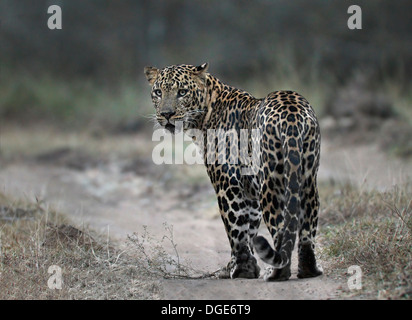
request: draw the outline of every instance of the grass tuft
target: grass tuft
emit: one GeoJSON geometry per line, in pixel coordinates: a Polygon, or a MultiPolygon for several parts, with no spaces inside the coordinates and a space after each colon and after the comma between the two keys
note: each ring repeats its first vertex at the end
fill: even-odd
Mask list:
{"type": "Polygon", "coordinates": [[[145,225],[142,234],[135,233],[128,237],[129,244],[138,258],[146,272],[155,276],[167,279],[195,279],[216,278],[221,271],[220,270],[210,273],[194,269],[191,265],[190,261],[182,261],[177,250],[177,245],[174,241],[173,236],[173,227],[164,222],[165,235],[159,240],[150,235],[145,225]],[[173,254],[170,254],[166,248],[170,248],[173,254]]]}

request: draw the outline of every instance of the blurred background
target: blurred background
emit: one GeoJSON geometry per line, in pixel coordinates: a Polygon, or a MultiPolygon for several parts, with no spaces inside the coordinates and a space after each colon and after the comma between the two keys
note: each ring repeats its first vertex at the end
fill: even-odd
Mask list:
{"type": "Polygon", "coordinates": [[[145,65],[161,67],[173,64],[193,64],[210,63],[209,71],[226,83],[237,86],[259,97],[278,89],[292,89],[300,92],[312,103],[321,117],[331,116],[325,127],[339,127],[343,130],[356,127],[365,127],[369,130],[384,120],[398,116],[406,122],[402,130],[412,123],[411,109],[412,45],[412,2],[407,0],[389,1],[355,1],[362,8],[362,30],[350,30],[347,25],[349,7],[354,1],[294,0],[226,1],[138,0],[110,1],[52,0],[24,1],[0,0],[1,33],[0,116],[2,121],[15,121],[27,123],[50,121],[70,128],[92,124],[97,127],[131,130],[138,130],[151,125],[143,116],[151,113],[148,87],[142,71],[145,65]],[[62,10],[62,30],[48,30],[48,6],[58,4],[62,10]],[[360,114],[374,119],[359,122],[360,114]]]}
{"type": "MultiPolygon", "coordinates": [[[[175,240],[184,256],[192,260],[200,270],[215,270],[228,262],[229,246],[223,249],[221,244],[227,238],[221,223],[215,194],[203,165],[154,165],[151,153],[159,142],[152,141],[153,123],[149,118],[154,111],[150,97],[150,89],[142,70],[149,65],[161,68],[173,64],[210,64],[209,71],[225,83],[245,90],[260,98],[273,91],[285,89],[298,91],[312,104],[320,120],[322,137],[321,162],[318,179],[321,199],[320,220],[325,264],[336,258],[335,267],[325,268],[346,282],[347,266],[360,264],[374,298],[411,298],[412,135],[412,0],[406,0],[256,0],[252,1],[236,0],[121,0],[0,0],[0,232],[0,242],[8,257],[15,257],[14,268],[2,268],[8,260],[0,257],[0,288],[19,288],[12,297],[38,297],[51,292],[44,290],[44,273],[30,266],[47,266],[57,256],[68,257],[65,246],[63,254],[52,253],[39,261],[40,236],[18,229],[9,237],[3,224],[29,216],[38,211],[42,214],[52,208],[79,223],[122,239],[146,226],[150,232],[165,240],[164,221],[175,228],[175,240]],[[354,4],[362,8],[362,30],[348,29],[348,7],[354,4]],[[62,30],[50,30],[47,25],[50,5],[60,5],[62,12],[62,30]],[[38,289],[30,287],[39,282],[38,289]]],[[[71,289],[77,287],[81,298],[87,291],[91,298],[108,297],[109,289],[85,288],[84,283],[94,284],[101,273],[94,263],[80,260],[83,270],[65,261],[64,270],[76,272],[67,296],[78,297],[71,289]],[[90,281],[78,276],[88,274],[90,281]],[[90,272],[90,266],[100,274],[90,272]]],[[[130,272],[124,273],[124,282],[114,279],[104,257],[104,267],[110,274],[109,280],[103,277],[103,284],[121,284],[121,289],[110,290],[116,295],[122,290],[130,297],[130,272]]],[[[302,282],[301,295],[294,281],[292,291],[299,298],[321,293],[302,282]]],[[[257,292],[256,299],[269,299],[259,282],[247,282],[251,287],[241,292],[257,292]]],[[[178,291],[193,292],[177,289],[171,284],[170,291],[174,300],[178,291]]],[[[221,291],[233,293],[224,281],[221,291]]],[[[201,286],[201,292],[208,292],[208,287],[201,286]]]]}

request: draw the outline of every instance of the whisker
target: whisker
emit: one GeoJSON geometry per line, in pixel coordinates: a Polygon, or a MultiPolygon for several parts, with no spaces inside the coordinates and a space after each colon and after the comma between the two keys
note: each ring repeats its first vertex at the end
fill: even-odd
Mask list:
{"type": "Polygon", "coordinates": [[[155,123],[154,124],[154,128],[153,126],[154,130],[160,129],[163,129],[163,127],[157,122],[155,123]]]}
{"type": "Polygon", "coordinates": [[[149,114],[145,115],[142,115],[142,117],[150,119],[156,117],[156,114],[149,114]]]}
{"type": "Polygon", "coordinates": [[[156,123],[157,122],[157,118],[156,114],[151,114],[147,115],[143,115],[141,116],[145,118],[150,122],[156,123]]]}
{"type": "Polygon", "coordinates": [[[190,115],[194,114],[203,113],[206,111],[204,110],[199,109],[195,110],[190,110],[186,113],[188,114],[192,114],[190,115]]]}

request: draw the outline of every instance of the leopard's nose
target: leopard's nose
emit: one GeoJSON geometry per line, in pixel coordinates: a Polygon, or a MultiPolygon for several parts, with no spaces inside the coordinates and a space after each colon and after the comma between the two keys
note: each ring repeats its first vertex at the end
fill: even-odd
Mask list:
{"type": "Polygon", "coordinates": [[[173,111],[166,111],[159,113],[168,120],[174,115],[175,115],[175,112],[173,111]]]}

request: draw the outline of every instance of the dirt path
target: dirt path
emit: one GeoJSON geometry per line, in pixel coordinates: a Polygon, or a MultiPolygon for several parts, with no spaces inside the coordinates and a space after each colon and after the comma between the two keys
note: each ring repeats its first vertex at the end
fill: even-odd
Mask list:
{"type": "MultiPolygon", "coordinates": [[[[24,162],[18,163],[10,163],[0,168],[0,190],[15,197],[40,198],[78,221],[89,225],[95,229],[109,233],[113,237],[123,242],[127,236],[135,232],[141,232],[144,225],[153,236],[161,237],[165,233],[163,222],[173,226],[174,238],[181,259],[191,261],[191,265],[196,269],[212,272],[227,264],[230,255],[226,235],[217,211],[217,207],[212,187],[206,183],[195,184],[195,191],[180,182],[172,181],[165,183],[164,178],[158,179],[158,170],[165,174],[174,167],[147,169],[146,174],[140,175],[123,170],[117,161],[83,170],[78,170],[36,162],[24,162]]],[[[163,280],[163,298],[168,299],[332,299],[339,296],[340,288],[345,285],[334,280],[325,275],[314,279],[300,280],[296,278],[297,268],[296,253],[293,254],[292,275],[290,281],[278,283],[265,283],[262,278],[255,280],[215,280],[211,279],[193,280],[163,280]]],[[[388,186],[403,179],[410,168],[401,168],[399,164],[386,161],[374,147],[338,149],[324,142],[321,171],[319,175],[321,180],[333,179],[337,180],[348,179],[360,185],[388,186]]],[[[262,228],[261,233],[266,234],[266,229],[262,228]]],[[[260,262],[262,270],[266,267],[260,262]]]]}

